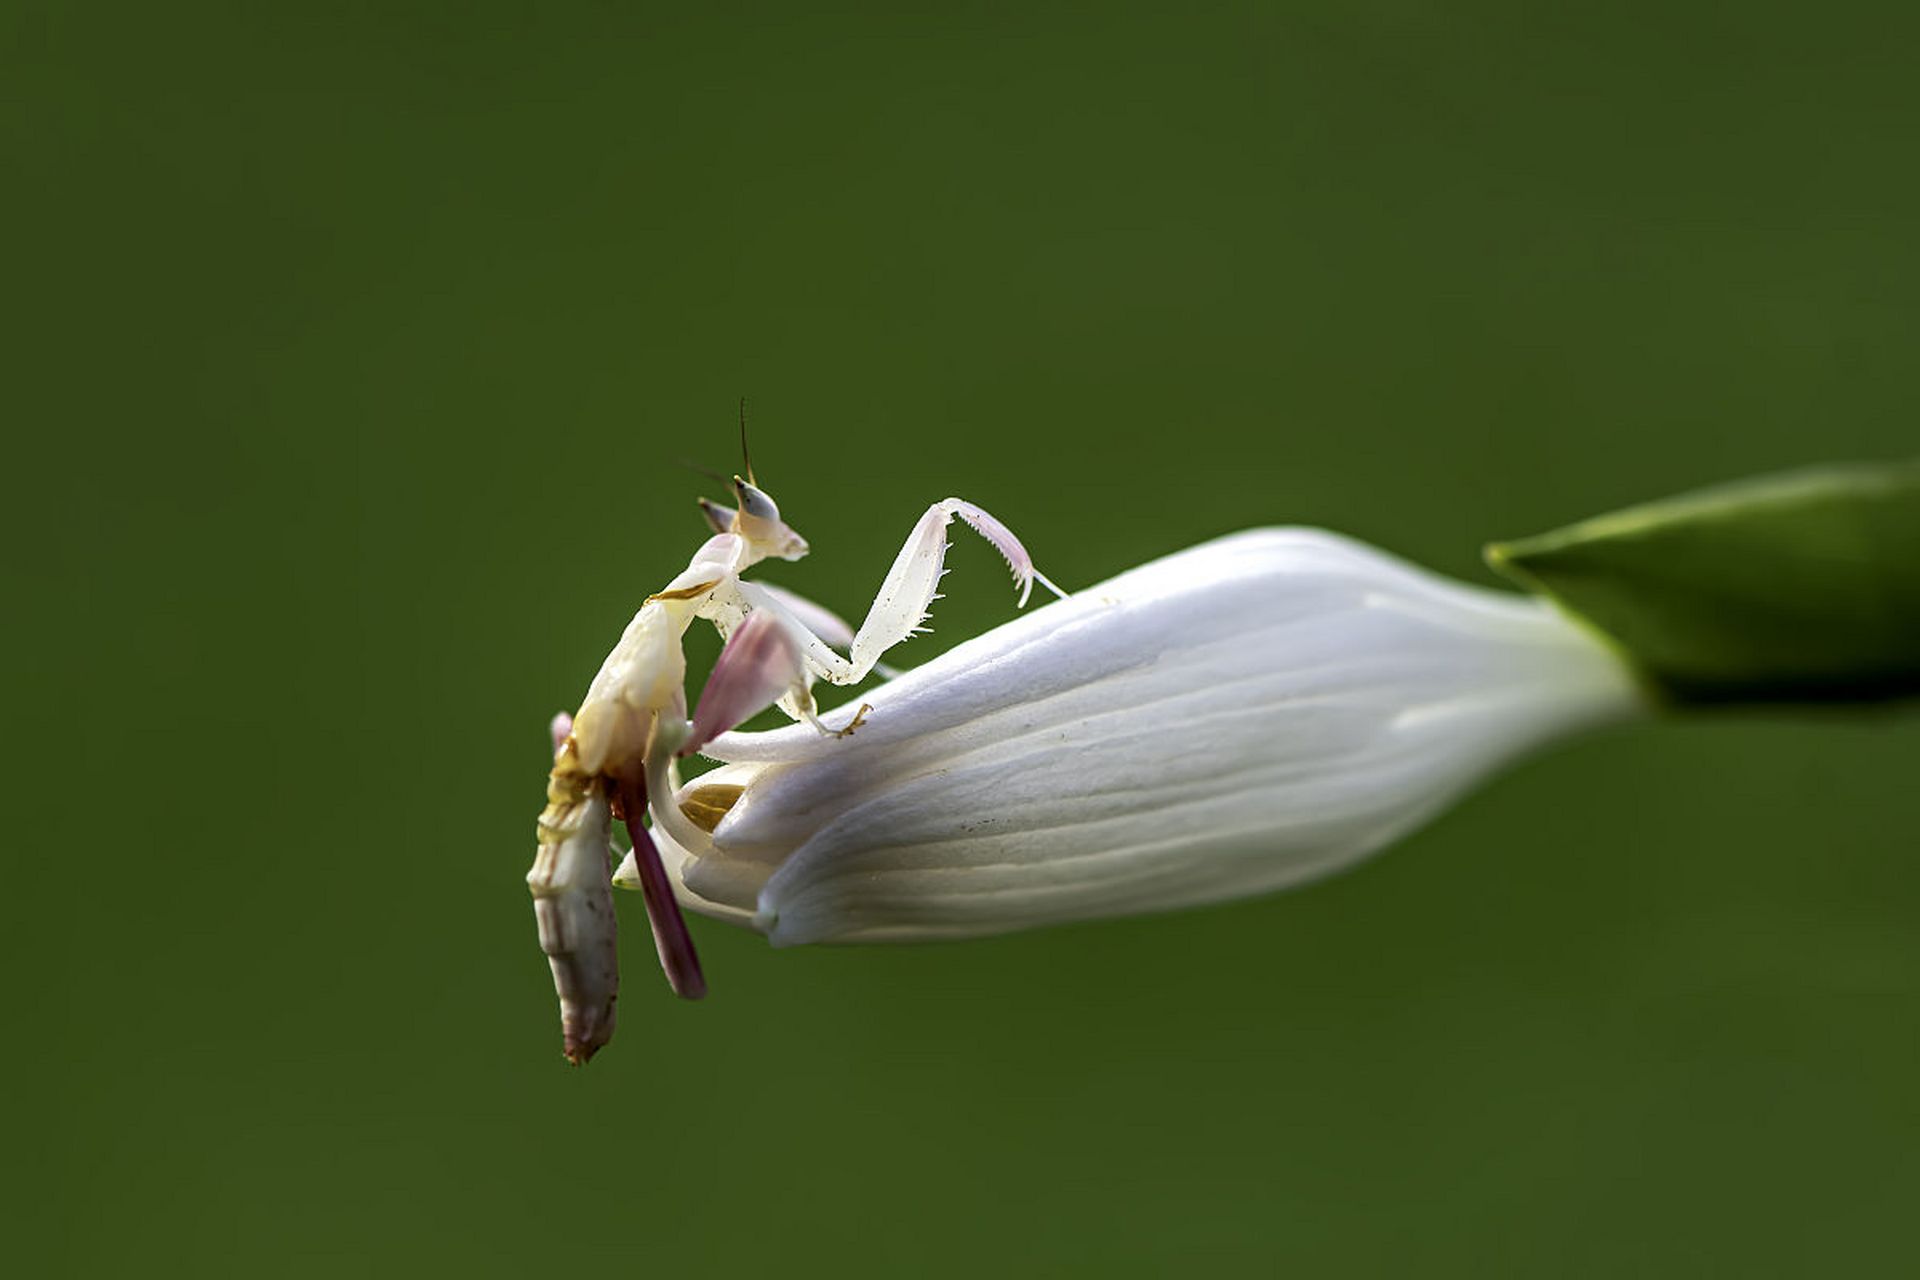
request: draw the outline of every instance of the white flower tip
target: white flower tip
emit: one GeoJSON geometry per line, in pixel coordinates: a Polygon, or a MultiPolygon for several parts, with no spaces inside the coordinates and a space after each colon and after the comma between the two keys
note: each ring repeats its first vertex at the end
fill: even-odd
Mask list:
{"type": "Polygon", "coordinates": [[[779,921],[778,910],[765,902],[764,898],[752,917],[751,926],[754,930],[766,937],[771,944],[777,947],[788,944],[779,935],[778,927],[779,921]]]}

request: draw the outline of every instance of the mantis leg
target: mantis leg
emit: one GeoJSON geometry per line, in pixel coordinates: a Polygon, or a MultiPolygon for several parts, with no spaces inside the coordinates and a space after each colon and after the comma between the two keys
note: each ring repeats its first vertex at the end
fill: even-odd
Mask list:
{"type": "MultiPolygon", "coordinates": [[[[761,582],[750,585],[773,603],[785,609],[792,620],[824,644],[835,649],[850,649],[855,636],[853,627],[833,611],[800,594],[773,584],[761,582]]],[[[900,669],[883,662],[875,662],[873,671],[888,679],[901,674],[900,669]]]]}
{"type": "Polygon", "coordinates": [[[838,649],[849,648],[854,638],[854,628],[836,613],[812,600],[797,593],[767,582],[752,583],[760,593],[784,609],[791,618],[824,643],[838,649]]]}
{"type": "Polygon", "coordinates": [[[648,781],[643,773],[631,773],[616,780],[614,799],[634,845],[629,857],[635,866],[661,967],[674,993],[683,998],[696,1000],[705,997],[707,987],[695,948],[664,866],[642,819],[648,811],[648,781]]]}
{"type": "Polygon", "coordinates": [[[883,652],[921,630],[945,569],[946,529],[956,515],[990,543],[1008,563],[1023,608],[1036,580],[1062,598],[1066,594],[1037,570],[1022,544],[1007,527],[983,509],[962,499],[950,498],[931,506],[922,516],[900,550],[852,644],[847,672],[827,676],[835,684],[853,684],[874,668],[883,652]]]}
{"type": "Polygon", "coordinates": [[[797,630],[773,610],[755,609],[730,633],[698,701],[690,733],[675,749],[676,755],[686,756],[786,696],[806,696],[808,675],[797,630]]]}
{"type": "Polygon", "coordinates": [[[824,733],[846,734],[861,722],[860,714],[844,730],[832,731],[819,721],[809,689],[818,678],[840,686],[855,684],[880,665],[878,659],[888,649],[919,630],[945,571],[946,529],[956,515],[988,540],[1008,561],[1023,607],[1036,580],[1058,595],[1066,594],[1038,571],[1022,544],[1003,524],[975,504],[954,497],[929,507],[903,545],[859,631],[846,638],[850,629],[836,615],[789,591],[736,579],[712,593],[701,609],[728,639],[699,705],[692,731],[676,752],[686,756],[771,703],[824,733]],[[836,653],[829,642],[850,643],[851,659],[836,653]]]}
{"type": "MultiPolygon", "coordinates": [[[[842,686],[856,681],[850,662],[835,651],[803,620],[811,610],[842,630],[850,630],[831,613],[792,593],[749,582],[737,584],[743,631],[748,623],[767,628],[754,648],[763,652],[762,677],[770,690],[778,678],[789,677],[777,697],[768,696],[744,715],[715,716],[700,728],[712,727],[710,733],[694,733],[700,741],[680,752],[686,754],[768,704],[776,705],[792,719],[805,721],[821,733],[845,737],[859,721],[837,732],[820,721],[811,693],[812,682],[821,678],[842,686]],[[780,646],[783,656],[790,645],[791,655],[775,659],[768,646],[775,631],[785,637],[780,646]]],[[[704,710],[727,659],[725,648],[700,704],[704,710]]],[[[746,649],[742,647],[742,684],[749,683],[745,674],[746,649]]],[[[728,632],[728,645],[731,649],[735,632],[728,632]]]]}

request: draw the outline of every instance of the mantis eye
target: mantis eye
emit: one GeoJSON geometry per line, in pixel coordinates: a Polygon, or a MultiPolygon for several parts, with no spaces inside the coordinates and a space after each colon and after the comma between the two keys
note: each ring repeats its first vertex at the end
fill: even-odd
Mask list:
{"type": "Polygon", "coordinates": [[[777,521],[779,517],[778,509],[771,496],[736,475],[733,479],[733,487],[740,504],[741,514],[750,519],[777,521]]]}
{"type": "Polygon", "coordinates": [[[697,500],[703,515],[711,530],[717,534],[723,534],[731,531],[735,517],[735,511],[702,497],[697,500]]]}

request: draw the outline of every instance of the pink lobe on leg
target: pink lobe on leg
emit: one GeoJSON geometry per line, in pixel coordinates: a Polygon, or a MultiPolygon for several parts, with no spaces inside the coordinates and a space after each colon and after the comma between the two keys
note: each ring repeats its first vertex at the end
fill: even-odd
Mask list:
{"type": "Polygon", "coordinates": [[[798,645],[785,626],[770,612],[756,609],[731,633],[699,698],[690,735],[676,753],[684,757],[769,706],[783,694],[803,684],[804,670],[798,645]]]}
{"type": "Polygon", "coordinates": [[[572,717],[570,713],[563,711],[555,714],[550,723],[550,732],[556,757],[564,746],[572,730],[572,717]]]}

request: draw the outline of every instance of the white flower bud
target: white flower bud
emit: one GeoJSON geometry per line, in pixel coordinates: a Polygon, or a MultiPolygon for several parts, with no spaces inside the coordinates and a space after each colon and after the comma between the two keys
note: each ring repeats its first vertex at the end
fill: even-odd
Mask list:
{"type": "MultiPolygon", "coordinates": [[[[1311,529],[1242,532],[1157,561],[1005,624],[862,696],[871,709],[857,735],[833,739],[803,725],[762,734],[724,734],[704,750],[728,764],[680,788],[674,815],[654,830],[687,907],[760,928],[775,944],[958,938],[1072,920],[1161,910],[1274,891],[1340,869],[1392,842],[1517,755],[1558,736],[1631,714],[1644,704],[1633,677],[1615,653],[1545,602],[1455,584],[1346,538],[1311,529]]],[[[835,727],[851,720],[851,707],[825,717],[835,727]]]]}

